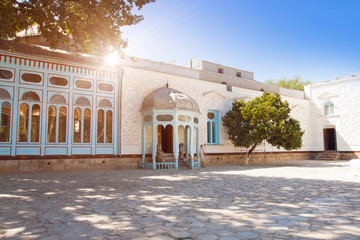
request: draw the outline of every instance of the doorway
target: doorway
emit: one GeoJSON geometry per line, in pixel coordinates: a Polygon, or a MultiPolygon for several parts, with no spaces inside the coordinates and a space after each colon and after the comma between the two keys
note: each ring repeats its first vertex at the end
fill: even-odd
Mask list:
{"type": "Polygon", "coordinates": [[[327,129],[323,129],[324,143],[324,151],[336,151],[336,133],[335,128],[325,128],[327,129]]]}
{"type": "Polygon", "coordinates": [[[160,125],[157,128],[158,140],[158,144],[161,144],[162,146],[162,151],[165,153],[173,153],[173,129],[172,125],[167,125],[164,129],[164,126],[160,125]]]}

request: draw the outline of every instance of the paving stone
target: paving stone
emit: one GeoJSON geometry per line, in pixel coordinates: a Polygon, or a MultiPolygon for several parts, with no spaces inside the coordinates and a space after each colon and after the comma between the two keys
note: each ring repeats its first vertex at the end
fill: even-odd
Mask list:
{"type": "Polygon", "coordinates": [[[179,238],[184,239],[182,238],[187,238],[191,236],[191,233],[187,232],[177,232],[172,231],[170,232],[170,236],[171,236],[178,239],[179,238]]]}
{"type": "Polygon", "coordinates": [[[237,237],[241,239],[257,239],[259,236],[259,234],[252,232],[240,232],[236,234],[236,238],[237,237]]]}
{"type": "Polygon", "coordinates": [[[172,240],[174,239],[168,236],[162,235],[158,235],[153,237],[152,237],[148,240],[172,240]]]}
{"type": "Polygon", "coordinates": [[[213,235],[206,234],[202,235],[198,235],[197,239],[200,240],[217,240],[219,237],[217,235],[213,235]]]}

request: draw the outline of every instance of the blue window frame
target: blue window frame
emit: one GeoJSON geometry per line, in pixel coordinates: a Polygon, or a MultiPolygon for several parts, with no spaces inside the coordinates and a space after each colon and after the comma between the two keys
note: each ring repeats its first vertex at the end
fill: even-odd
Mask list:
{"type": "Polygon", "coordinates": [[[208,110],[207,117],[207,143],[210,144],[219,144],[219,115],[217,110],[208,110]]]}
{"type": "Polygon", "coordinates": [[[324,115],[330,115],[334,114],[334,104],[331,102],[326,102],[324,105],[324,115]]]}

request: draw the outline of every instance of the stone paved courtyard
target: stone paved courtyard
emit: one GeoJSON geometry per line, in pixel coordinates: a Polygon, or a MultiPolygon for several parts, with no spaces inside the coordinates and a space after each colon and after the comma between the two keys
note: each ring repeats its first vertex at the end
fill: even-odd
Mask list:
{"type": "Polygon", "coordinates": [[[216,166],[194,170],[169,171],[133,170],[83,172],[22,174],[0,175],[0,239],[170,239],[228,240],[237,239],[360,239],[360,180],[359,173],[349,167],[349,161],[329,162],[307,161],[294,161],[262,166],[216,166]]]}

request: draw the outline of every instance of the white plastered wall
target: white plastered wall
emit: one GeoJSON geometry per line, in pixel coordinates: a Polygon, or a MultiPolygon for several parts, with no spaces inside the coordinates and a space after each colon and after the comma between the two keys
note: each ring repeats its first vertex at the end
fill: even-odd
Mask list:
{"type": "MultiPolygon", "coordinates": [[[[135,68],[129,67],[123,67],[122,86],[122,106],[121,127],[122,131],[121,138],[121,154],[141,154],[142,138],[141,131],[142,127],[141,114],[141,108],[143,99],[152,92],[165,86],[169,82],[169,87],[180,91],[192,97],[199,105],[201,115],[199,120],[200,130],[200,144],[205,144],[207,133],[206,125],[207,121],[207,110],[219,110],[219,145],[205,145],[206,152],[211,153],[224,153],[244,151],[246,149],[235,148],[229,139],[221,119],[232,106],[233,101],[243,98],[249,100],[262,95],[262,91],[256,91],[232,86],[232,91],[227,91],[226,85],[204,81],[196,79],[135,68]]],[[[299,151],[308,151],[312,150],[311,120],[309,120],[310,113],[308,100],[288,97],[282,97],[283,100],[287,100],[292,110],[291,116],[301,121],[301,126],[305,131],[303,146],[299,151]]],[[[283,151],[285,150],[275,148],[270,145],[265,145],[266,151],[283,151]]]]}

